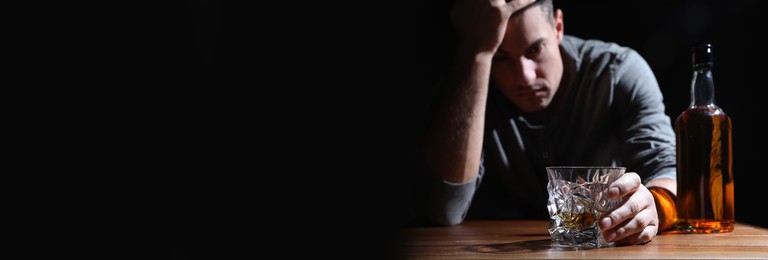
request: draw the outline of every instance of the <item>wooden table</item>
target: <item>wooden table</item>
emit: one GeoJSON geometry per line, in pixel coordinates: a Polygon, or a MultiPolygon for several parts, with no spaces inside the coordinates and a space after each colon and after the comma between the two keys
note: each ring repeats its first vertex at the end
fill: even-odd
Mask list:
{"type": "Polygon", "coordinates": [[[683,234],[663,233],[658,235],[649,243],[642,245],[623,246],[584,250],[550,247],[550,237],[547,230],[547,220],[537,221],[503,220],[499,221],[482,221],[474,220],[450,227],[414,227],[405,229],[404,252],[405,259],[768,259],[768,229],[740,223],[736,224],[733,232],[714,234],[683,234]]]}

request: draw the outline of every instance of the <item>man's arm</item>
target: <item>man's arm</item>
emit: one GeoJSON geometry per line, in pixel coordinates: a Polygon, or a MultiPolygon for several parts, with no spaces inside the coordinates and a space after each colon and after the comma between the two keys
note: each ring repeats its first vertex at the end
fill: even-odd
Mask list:
{"type": "Polygon", "coordinates": [[[486,106],[492,59],[495,52],[502,41],[510,15],[515,11],[535,1],[532,0],[517,0],[507,3],[503,0],[486,1],[466,0],[457,0],[454,5],[452,17],[459,40],[449,76],[442,89],[443,93],[434,118],[428,130],[425,142],[425,154],[426,166],[445,186],[437,188],[430,206],[430,218],[440,224],[451,225],[460,223],[469,207],[476,186],[481,157],[486,106]]]}
{"type": "Polygon", "coordinates": [[[637,177],[631,175],[616,182],[618,196],[625,197],[625,203],[601,219],[600,227],[604,230],[606,241],[613,241],[619,244],[638,244],[648,242],[659,232],[669,227],[674,219],[674,198],[676,190],[676,166],[675,137],[669,117],[664,113],[663,97],[655,77],[648,64],[639,54],[632,50],[626,50],[618,60],[622,63],[615,69],[617,115],[622,121],[620,128],[623,142],[621,151],[623,164],[628,168],[638,173],[637,177]]]}
{"type": "Polygon", "coordinates": [[[427,166],[439,179],[453,183],[466,183],[476,178],[479,167],[482,144],[486,102],[491,63],[493,53],[473,53],[464,47],[456,55],[451,75],[444,86],[445,93],[441,100],[436,114],[427,134],[425,155],[427,166]]]}
{"type": "Polygon", "coordinates": [[[503,0],[484,1],[470,0],[457,0],[452,11],[452,18],[459,40],[451,71],[443,88],[444,94],[439,105],[435,119],[428,131],[426,150],[427,165],[440,179],[454,183],[466,183],[477,176],[482,145],[485,112],[492,58],[503,39],[510,15],[515,11],[535,1],[533,0],[515,0],[507,3],[503,0]]]}

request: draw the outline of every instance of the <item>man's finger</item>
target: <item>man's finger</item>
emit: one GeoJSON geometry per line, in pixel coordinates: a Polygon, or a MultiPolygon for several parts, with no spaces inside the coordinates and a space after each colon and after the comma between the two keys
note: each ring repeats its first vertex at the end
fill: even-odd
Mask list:
{"type": "Polygon", "coordinates": [[[635,191],[641,185],[641,181],[639,175],[634,172],[627,172],[614,182],[610,184],[608,191],[608,197],[614,199],[618,197],[623,196],[627,194],[635,191]]]}
{"type": "Polygon", "coordinates": [[[512,1],[508,1],[507,4],[513,12],[521,9],[537,1],[535,0],[510,0],[512,1]]]}

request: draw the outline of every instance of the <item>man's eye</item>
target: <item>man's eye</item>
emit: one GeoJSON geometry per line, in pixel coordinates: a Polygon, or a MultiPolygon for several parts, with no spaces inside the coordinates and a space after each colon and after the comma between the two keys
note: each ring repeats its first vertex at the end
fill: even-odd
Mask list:
{"type": "Polygon", "coordinates": [[[537,45],[534,48],[534,52],[538,53],[539,52],[542,50],[544,46],[543,46],[544,44],[542,43],[537,45]]]}
{"type": "Polygon", "coordinates": [[[527,54],[526,52],[526,57],[531,58],[537,57],[542,51],[544,47],[544,43],[539,43],[541,44],[537,44],[528,49],[527,54]]]}

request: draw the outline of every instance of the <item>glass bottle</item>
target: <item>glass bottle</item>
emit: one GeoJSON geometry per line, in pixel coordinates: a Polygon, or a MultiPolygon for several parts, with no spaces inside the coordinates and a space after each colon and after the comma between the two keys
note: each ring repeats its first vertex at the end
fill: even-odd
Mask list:
{"type": "Polygon", "coordinates": [[[711,44],[701,44],[693,47],[693,76],[691,86],[691,103],[677,118],[675,124],[677,143],[677,197],[676,201],[677,217],[672,229],[688,233],[715,233],[732,231],[734,226],[734,181],[732,167],[732,125],[730,117],[719,107],[715,104],[714,83],[712,74],[713,56],[711,44]]]}

